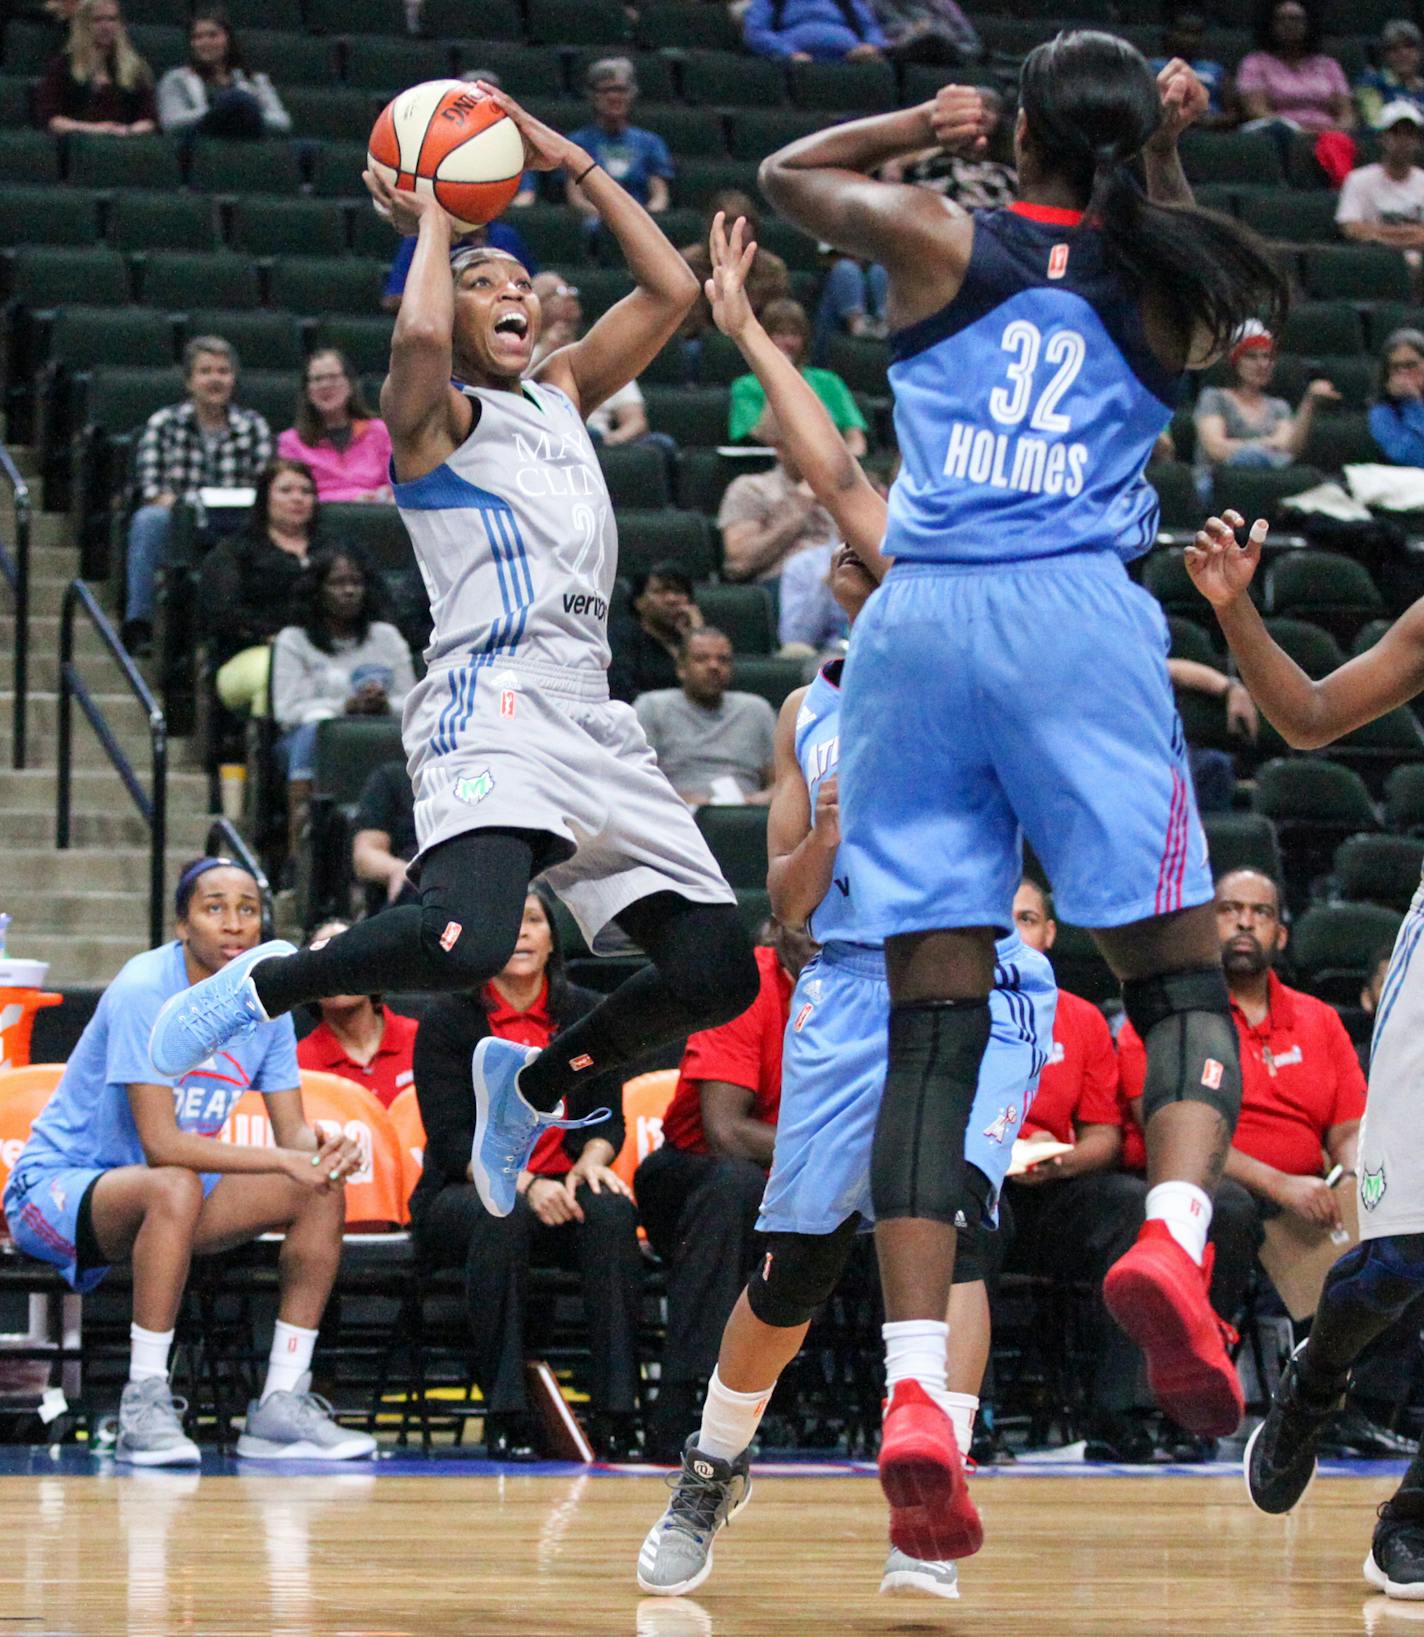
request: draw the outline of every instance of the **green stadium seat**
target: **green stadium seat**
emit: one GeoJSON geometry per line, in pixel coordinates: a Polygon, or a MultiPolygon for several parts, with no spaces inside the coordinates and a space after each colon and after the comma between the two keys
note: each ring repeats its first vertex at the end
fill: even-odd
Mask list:
{"type": "MultiPolygon", "coordinates": [[[[746,362],[740,351],[729,338],[710,328],[703,336],[700,360],[699,380],[702,387],[727,386],[747,372],[746,362]]],[[[725,427],[723,435],[719,441],[725,441],[725,427]]]]}
{"type": "MultiPolygon", "coordinates": [[[[471,0],[423,0],[422,21],[425,32],[437,39],[457,39],[470,33],[473,20],[471,0]]],[[[480,0],[477,17],[479,35],[484,39],[515,42],[523,38],[523,21],[518,0],[480,0]]]]}
{"type": "Polygon", "coordinates": [[[697,809],[696,822],[729,885],[735,889],[764,890],[768,872],[767,824],[768,808],[763,805],[721,806],[709,804],[697,809]]]}
{"type": "Polygon", "coordinates": [[[670,497],[666,462],[660,450],[646,444],[599,448],[598,457],[613,504],[622,516],[623,508],[653,508],[667,506],[670,497]]]}
{"type": "Polygon", "coordinates": [[[282,86],[282,99],[293,120],[293,130],[306,140],[366,142],[379,109],[380,99],[369,91],[336,86],[294,86],[282,86]]]}
{"type": "Polygon", "coordinates": [[[363,187],[361,200],[347,203],[346,207],[351,235],[351,252],[355,257],[377,259],[388,265],[394,257],[400,241],[389,223],[376,214],[363,187]]]}
{"type": "Polygon", "coordinates": [[[638,31],[641,42],[650,49],[686,50],[690,56],[695,52],[730,56],[742,48],[741,30],[722,4],[679,4],[659,3],[640,8],[638,31]]]}
{"type": "Polygon", "coordinates": [[[1089,931],[1059,920],[1057,937],[1050,956],[1059,985],[1064,989],[1096,1004],[1120,998],[1120,985],[1100,953],[1089,931]]]}
{"type": "Polygon", "coordinates": [[[757,240],[765,248],[780,256],[793,272],[807,272],[820,276],[825,266],[815,240],[790,224],[774,217],[763,217],[757,240]]]}
{"type": "Polygon", "coordinates": [[[792,142],[822,129],[829,123],[824,115],[802,110],[774,108],[734,109],[729,113],[730,135],[730,151],[733,158],[745,162],[754,167],[769,154],[792,142]]]}
{"type": "Polygon", "coordinates": [[[1279,152],[1274,141],[1263,133],[1236,134],[1232,133],[1190,132],[1181,144],[1182,163],[1191,182],[1239,183],[1278,186],[1283,182],[1279,152]]]}
{"type": "Polygon", "coordinates": [[[1328,356],[1318,353],[1311,360],[1314,371],[1326,377],[1341,395],[1339,408],[1332,403],[1321,406],[1325,412],[1316,418],[1322,421],[1342,418],[1339,411],[1364,411],[1370,406],[1376,395],[1379,367],[1375,358],[1361,354],[1328,356]]]}
{"type": "Polygon", "coordinates": [[[1202,820],[1208,846],[1210,866],[1214,878],[1238,868],[1252,868],[1279,881],[1282,873],[1282,861],[1274,824],[1260,812],[1232,812],[1203,813],[1202,820]]]}
{"type": "Polygon", "coordinates": [[[112,306],[125,304],[129,298],[129,281],[126,263],[117,252],[106,248],[52,247],[23,246],[14,253],[10,285],[11,300],[29,309],[47,309],[71,303],[112,306]]]}
{"type": "Polygon", "coordinates": [[[738,655],[734,659],[732,685],[734,689],[759,695],[768,700],[774,710],[779,711],[788,694],[806,682],[805,664],[802,660],[738,655]]]}
{"type": "MultiPolygon", "coordinates": [[[[298,373],[302,368],[305,356],[301,323],[293,313],[262,310],[198,309],[188,312],[185,328],[186,336],[217,334],[228,340],[236,350],[244,370],[279,370],[291,372],[293,401],[298,391],[298,373]]],[[[290,424],[290,412],[284,424],[290,424]]]]}
{"type": "Polygon", "coordinates": [[[350,87],[392,94],[406,87],[427,81],[450,78],[454,72],[454,47],[452,42],[369,38],[352,40],[347,47],[345,78],[350,87]]]}
{"type": "Polygon", "coordinates": [[[235,393],[235,401],[261,414],[268,422],[274,436],[292,423],[300,378],[292,371],[285,369],[251,368],[244,366],[241,371],[235,393]]]}
{"type": "Polygon", "coordinates": [[[59,142],[46,132],[34,130],[0,130],[0,183],[16,183],[34,186],[57,184],[60,179],[59,142]]]}
{"type": "Polygon", "coordinates": [[[1243,747],[1242,740],[1231,733],[1223,700],[1189,688],[1174,688],[1175,702],[1188,745],[1194,748],[1220,750],[1230,754],[1243,747]]]}
{"type": "Polygon", "coordinates": [[[504,90],[521,99],[564,95],[567,85],[563,55],[555,48],[481,38],[459,38],[456,42],[456,54],[460,72],[487,70],[497,74],[504,90]]]}
{"type": "Polygon", "coordinates": [[[1357,631],[1350,647],[1351,656],[1362,654],[1377,644],[1394,623],[1391,619],[1382,617],[1368,621],[1357,631]]]}
{"type": "Polygon", "coordinates": [[[896,105],[897,89],[893,66],[883,58],[861,62],[791,62],[790,67],[790,90],[792,102],[799,107],[811,110],[852,111],[865,114],[889,110],[896,105]]]}
{"type": "Polygon", "coordinates": [[[1318,680],[1338,668],[1344,661],[1344,655],[1335,637],[1322,627],[1304,619],[1277,616],[1266,620],[1266,627],[1273,639],[1312,680],[1318,680]]]}
{"type": "Polygon", "coordinates": [[[181,371],[176,366],[139,368],[105,368],[94,372],[89,385],[85,410],[86,423],[113,436],[138,430],[157,409],[183,400],[185,393],[181,371]]]}
{"type": "Polygon", "coordinates": [[[349,542],[365,553],[382,570],[400,570],[413,566],[414,556],[409,536],[395,507],[351,502],[347,503],[328,503],[321,508],[321,533],[335,541],[349,542]]]}
{"type": "Polygon", "coordinates": [[[1396,766],[1424,760],[1424,737],[1419,720],[1410,709],[1401,706],[1387,712],[1332,743],[1323,753],[1331,759],[1358,772],[1374,795],[1382,795],[1387,777],[1396,766]]]}
{"type": "Polygon", "coordinates": [[[1364,308],[1368,347],[1377,354],[1381,352],[1390,334],[1401,328],[1424,329],[1424,309],[1405,302],[1382,302],[1364,308]]]}
{"type": "Polygon", "coordinates": [[[889,395],[890,390],[886,372],[889,364],[889,349],[886,342],[875,339],[836,335],[830,341],[824,362],[825,367],[840,375],[853,392],[885,397],[889,395]]]}
{"type": "Polygon", "coordinates": [[[347,251],[346,213],[340,202],[311,199],[289,199],[246,196],[237,198],[232,208],[230,242],[237,253],[261,257],[292,255],[342,257],[347,251]]]}
{"type": "Polygon", "coordinates": [[[729,637],[737,654],[770,656],[776,649],[776,620],[770,592],[764,586],[755,584],[701,585],[695,592],[695,600],[707,626],[721,630],[729,637]]]}
{"type": "Polygon", "coordinates": [[[1424,835],[1424,766],[1415,764],[1398,767],[1391,771],[1384,782],[1383,810],[1385,822],[1390,830],[1399,834],[1424,835]]]}
{"type": "Polygon", "coordinates": [[[640,385],[680,386],[686,383],[687,367],[681,343],[675,340],[663,347],[638,378],[640,385]]]}
{"type": "Polygon", "coordinates": [[[13,19],[5,24],[3,44],[3,60],[6,73],[13,75],[37,75],[42,73],[56,54],[58,34],[53,23],[13,19]]]}
{"type": "Polygon", "coordinates": [[[619,507],[616,518],[619,541],[619,574],[627,579],[663,560],[675,560],[694,581],[707,580],[717,569],[717,550],[708,521],[699,512],[642,506],[619,507]]]}
{"type": "Polygon", "coordinates": [[[404,0],[305,0],[306,24],[320,33],[341,36],[371,35],[392,37],[394,43],[402,43],[409,34],[404,0]]]}
{"type": "Polygon", "coordinates": [[[590,324],[633,290],[632,276],[623,268],[580,268],[578,272],[577,282],[580,292],[580,302],[586,323],[590,324]]]}
{"type": "Polygon", "coordinates": [[[48,357],[51,362],[72,371],[119,366],[150,368],[171,366],[175,359],[175,326],[169,313],[142,307],[97,307],[74,305],[57,310],[49,334],[48,357]]]}
{"type": "Polygon", "coordinates": [[[0,185],[0,248],[23,244],[92,247],[98,239],[98,196],[86,190],[0,185]]]}
{"type": "Polygon", "coordinates": [[[672,105],[646,105],[640,100],[637,109],[639,124],[662,137],[674,157],[725,158],[727,152],[726,139],[722,118],[710,109],[672,105]]]}
{"type": "MultiPolygon", "coordinates": [[[[361,201],[368,214],[375,215],[369,204],[369,195],[362,179],[368,152],[366,142],[343,142],[327,141],[320,144],[313,154],[311,170],[311,189],[315,197],[361,201]]],[[[389,244],[394,245],[396,237],[389,224],[383,223],[389,244]]]]}
{"type": "Polygon", "coordinates": [[[691,449],[682,452],[679,460],[677,492],[679,505],[715,517],[726,488],[741,471],[762,469],[766,462],[752,462],[745,459],[720,456],[714,449],[691,449]]]}
{"type": "Polygon", "coordinates": [[[357,373],[384,371],[388,368],[394,318],[390,315],[366,318],[348,315],[333,314],[322,316],[318,323],[313,351],[317,346],[330,346],[339,349],[350,359],[357,373]]]}
{"type": "Polygon", "coordinates": [[[722,388],[650,388],[645,394],[651,428],[669,434],[683,447],[711,447],[726,443],[729,394],[722,388]]]}
{"type": "Polygon", "coordinates": [[[1281,350],[1311,356],[1360,354],[1365,345],[1360,316],[1356,307],[1347,301],[1301,302],[1293,305],[1279,334],[1278,341],[1281,350]]]}
{"type": "Polygon", "coordinates": [[[1194,473],[1190,466],[1180,461],[1158,461],[1147,468],[1147,477],[1157,494],[1161,508],[1160,529],[1173,532],[1194,532],[1202,523],[1205,513],[1197,493],[1194,473]]]}
{"type": "Polygon", "coordinates": [[[685,159],[679,165],[672,186],[673,196],[680,206],[706,211],[716,194],[732,187],[756,196],[756,164],[740,160],[717,160],[685,159]]]}
{"type": "Polygon", "coordinates": [[[1402,919],[1401,913],[1375,904],[1331,903],[1311,906],[1294,926],[1291,944],[1292,962],[1302,986],[1310,992],[1337,1004],[1355,1003],[1379,949],[1393,945],[1402,919]]]}
{"type": "Polygon", "coordinates": [[[387,265],[380,261],[354,258],[336,259],[292,256],[279,259],[273,264],[270,289],[272,304],[301,312],[341,312],[357,314],[379,313],[380,296],[387,265]]]}
{"type": "Polygon", "coordinates": [[[331,84],[337,76],[332,41],[288,30],[264,27],[241,32],[241,43],[244,60],[250,72],[267,72],[281,88],[283,97],[288,86],[321,86],[331,84]]]}
{"type": "Polygon", "coordinates": [[[149,305],[182,311],[197,307],[252,308],[260,305],[261,293],[256,265],[249,258],[228,253],[204,254],[177,251],[154,251],[141,258],[141,298],[149,305]]]}
{"type": "Polygon", "coordinates": [[[127,137],[121,140],[105,136],[70,135],[66,140],[69,180],[72,185],[104,189],[149,188],[178,190],[182,183],[177,147],[159,135],[127,137]]]}
{"type": "Polygon", "coordinates": [[[932,101],[940,88],[950,83],[983,87],[1002,92],[1003,76],[991,66],[983,65],[976,67],[957,65],[952,69],[929,63],[906,63],[901,66],[899,102],[903,106],[913,106],[925,101],[932,101]]]}
{"type": "Polygon", "coordinates": [[[1239,185],[1220,183],[1198,183],[1193,186],[1193,192],[1196,203],[1200,208],[1232,217],[1239,217],[1241,200],[1241,189],[1239,185]]]}
{"type": "MultiPolygon", "coordinates": [[[[736,49],[716,50],[691,48],[683,54],[681,77],[683,95],[690,103],[716,106],[764,108],[778,106],[786,101],[785,72],[780,62],[747,56],[736,49]]],[[[650,19],[692,11],[700,15],[721,10],[719,6],[676,7],[650,7],[650,19]]]]}
{"type": "Polygon", "coordinates": [[[1263,586],[1263,603],[1268,614],[1289,616],[1310,621],[1333,634],[1341,642],[1349,642],[1364,623],[1383,614],[1384,602],[1367,569],[1355,559],[1326,551],[1306,550],[1280,553],[1270,563],[1263,586]]]}
{"type": "Polygon", "coordinates": [[[524,239],[531,253],[545,266],[556,268],[576,281],[587,256],[589,239],[582,220],[564,205],[536,205],[509,214],[508,222],[524,239]]]}
{"type": "Polygon", "coordinates": [[[991,55],[991,59],[1020,59],[1037,45],[1052,37],[1055,31],[1045,20],[1014,15],[980,15],[976,10],[975,25],[983,44],[991,55]]]}
{"type": "Polygon", "coordinates": [[[354,717],[339,717],[319,723],[314,760],[313,792],[329,799],[338,806],[352,806],[357,803],[367,780],[374,771],[392,759],[404,760],[398,720],[354,717]]]}
{"type": "Polygon", "coordinates": [[[235,28],[240,31],[245,45],[249,31],[265,29],[294,33],[301,33],[307,27],[301,0],[229,0],[225,7],[235,28]]]}
{"type": "Polygon", "coordinates": [[[217,216],[211,199],[183,194],[125,191],[114,196],[109,213],[109,242],[116,249],[125,253],[160,249],[210,252],[220,248],[217,216]]]}
{"type": "Polygon", "coordinates": [[[1283,856],[1290,905],[1297,910],[1308,901],[1311,882],[1328,870],[1335,848],[1350,834],[1377,830],[1380,826],[1366,785],[1353,769],[1321,757],[1300,755],[1270,759],[1258,769],[1251,808],[1275,822],[1283,856]]]}
{"type": "Polygon", "coordinates": [[[146,60],[156,76],[160,77],[170,69],[188,62],[188,28],[172,26],[170,22],[133,25],[128,30],[134,47],[146,60]]]}
{"type": "Polygon", "coordinates": [[[1142,584],[1161,604],[1167,613],[1198,621],[1209,616],[1208,606],[1192,582],[1186,568],[1184,551],[1180,548],[1156,548],[1142,562],[1142,584]]]}
{"type": "Polygon", "coordinates": [[[627,12],[619,0],[528,0],[526,9],[528,37],[532,43],[583,45],[598,47],[611,52],[630,38],[630,24],[627,12]]]}
{"type": "Polygon", "coordinates": [[[1411,293],[1409,268],[1400,252],[1380,247],[1359,246],[1346,248],[1310,250],[1304,257],[1303,275],[1306,292],[1311,298],[1407,302],[1411,293]]]}
{"type": "Polygon", "coordinates": [[[184,0],[126,0],[122,11],[127,26],[159,24],[172,25],[176,17],[185,17],[191,8],[184,0]]]}
{"type": "Polygon", "coordinates": [[[1203,627],[1194,621],[1180,616],[1168,616],[1170,643],[1169,656],[1173,658],[1219,667],[1221,657],[1214,647],[1211,638],[1203,627]]]}
{"type": "Polygon", "coordinates": [[[744,930],[753,941],[758,941],[772,919],[769,892],[763,887],[735,889],[738,910],[744,930]]]}
{"type": "Polygon", "coordinates": [[[1381,905],[1402,913],[1406,911],[1419,884],[1424,861],[1424,839],[1395,835],[1359,835],[1347,839],[1335,853],[1333,872],[1339,894],[1348,901],[1381,905]]]}
{"type": "Polygon", "coordinates": [[[1242,202],[1241,217],[1245,224],[1267,238],[1310,244],[1338,244],[1340,236],[1335,225],[1335,211],[1339,196],[1333,192],[1309,193],[1285,189],[1249,199],[1242,202]]]}
{"type": "Polygon", "coordinates": [[[296,144],[276,138],[262,142],[198,141],[193,151],[189,172],[189,184],[195,191],[220,195],[292,195],[302,190],[303,182],[296,144]]]}
{"type": "Polygon", "coordinates": [[[1282,516],[1281,504],[1287,497],[1306,491],[1323,481],[1321,472],[1309,465],[1295,465],[1280,469],[1233,467],[1220,467],[1214,472],[1211,511],[1219,515],[1223,507],[1232,507],[1248,518],[1264,517],[1274,526],[1282,516]]]}

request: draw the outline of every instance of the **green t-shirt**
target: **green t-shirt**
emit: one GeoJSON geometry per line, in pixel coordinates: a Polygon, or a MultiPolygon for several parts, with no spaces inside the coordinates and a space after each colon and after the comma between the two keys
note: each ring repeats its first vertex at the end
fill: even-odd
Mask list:
{"type": "MultiPolygon", "coordinates": [[[[817,368],[806,368],[800,371],[825,406],[838,430],[843,432],[851,427],[867,430],[867,424],[845,382],[834,372],[817,368]]],[[[736,444],[752,433],[766,406],[765,391],[755,375],[749,373],[734,379],[730,389],[729,422],[729,441],[736,444]]]]}

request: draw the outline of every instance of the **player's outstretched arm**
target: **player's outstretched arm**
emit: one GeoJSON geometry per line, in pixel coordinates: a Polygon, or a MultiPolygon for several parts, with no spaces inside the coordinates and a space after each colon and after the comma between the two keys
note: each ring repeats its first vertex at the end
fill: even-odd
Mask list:
{"type": "Polygon", "coordinates": [[[820,782],[815,812],[811,806],[807,784],[795,754],[796,720],[808,689],[803,687],[790,694],[781,707],[775,735],[775,775],[768,817],[768,890],[772,912],[782,924],[793,930],[801,930],[830,889],[839,837],[837,777],[833,775],[820,782]]]}
{"type": "Polygon", "coordinates": [[[1405,704],[1424,688],[1424,603],[1416,603],[1390,629],[1377,645],[1315,682],[1273,641],[1248,593],[1267,533],[1265,520],[1256,520],[1243,546],[1234,532],[1245,525],[1240,513],[1229,511],[1209,519],[1187,550],[1187,566],[1195,585],[1212,605],[1249,692],[1264,715],[1295,749],[1317,749],[1405,704]]]}
{"type": "Polygon", "coordinates": [[[596,321],[584,338],[554,353],[535,371],[536,377],[567,391],[585,417],[621,388],[637,378],[680,327],[698,296],[697,280],[681,256],[646,211],[581,148],[530,115],[502,91],[478,81],[478,88],[499,103],[524,136],[529,167],[543,170],[563,168],[617,240],[637,288],[596,321]]]}
{"type": "Polygon", "coordinates": [[[1143,158],[1148,197],[1157,203],[1191,206],[1195,199],[1182,166],[1178,144],[1181,136],[1209,107],[1209,95],[1194,70],[1182,58],[1172,58],[1159,73],[1156,80],[1162,101],[1162,119],[1157,131],[1144,148],[1143,158]]]}
{"type": "Polygon", "coordinates": [[[841,533],[878,581],[889,567],[879,548],[885,536],[887,507],[849,451],[823,403],[789,358],[774,344],[756,316],[745,293],[745,282],[758,246],[746,237],[746,222],[740,218],[729,228],[722,213],[717,213],[710,236],[711,277],[705,286],[716,326],[734,342],[763,387],[792,459],[818,500],[831,515],[841,533]]]}

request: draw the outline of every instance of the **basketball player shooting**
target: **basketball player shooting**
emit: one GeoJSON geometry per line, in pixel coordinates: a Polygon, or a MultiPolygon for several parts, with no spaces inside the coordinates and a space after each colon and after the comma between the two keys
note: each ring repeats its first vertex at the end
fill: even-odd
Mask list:
{"type": "Polygon", "coordinates": [[[406,704],[404,737],[416,799],[418,904],[394,907],[318,948],[268,941],[166,1007],[153,1026],[152,1057],[178,1075],[296,1005],[327,995],[394,990],[477,990],[505,965],[516,943],[529,881],[541,874],[570,909],[595,953],[613,922],[647,952],[652,962],[542,1053],[491,1037],[478,1045],[472,1067],[476,1115],[470,1174],[488,1211],[508,1215],[537,1136],[560,1120],[561,1099],[574,1083],[619,1067],[656,1044],[732,1019],[754,1001],[758,972],[734,901],[686,807],[663,778],[630,706],[608,700],[606,614],[616,574],[617,540],[611,504],[584,417],[638,375],[675,333],[698,293],[694,275],[648,214],[585,152],[490,86],[479,84],[521,131],[529,169],[565,171],[594,206],[624,255],[636,287],[577,342],[553,353],[526,379],[541,314],[527,269],[503,251],[456,247],[456,225],[433,196],[394,190],[369,169],[364,178],[378,212],[417,242],[395,330],[381,410],[392,435],[394,492],[430,596],[434,627],[424,677],[406,704]]]}

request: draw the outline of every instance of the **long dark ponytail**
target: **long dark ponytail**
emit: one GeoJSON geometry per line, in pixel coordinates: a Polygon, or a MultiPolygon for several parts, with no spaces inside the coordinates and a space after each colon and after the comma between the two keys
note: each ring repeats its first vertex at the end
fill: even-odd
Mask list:
{"type": "Polygon", "coordinates": [[[1084,204],[1086,219],[1101,231],[1109,258],[1140,288],[1162,301],[1186,344],[1204,330],[1214,350],[1224,350],[1243,322],[1254,316],[1278,331],[1289,298],[1286,283],[1261,240],[1228,218],[1193,206],[1155,204],[1144,195],[1132,168],[1161,120],[1161,99],[1147,60],[1128,42],[1099,31],[1065,32],[1031,51],[1022,67],[1019,98],[1031,146],[1043,169],[1067,182],[1084,204]]]}

